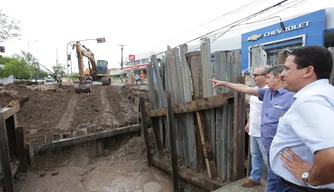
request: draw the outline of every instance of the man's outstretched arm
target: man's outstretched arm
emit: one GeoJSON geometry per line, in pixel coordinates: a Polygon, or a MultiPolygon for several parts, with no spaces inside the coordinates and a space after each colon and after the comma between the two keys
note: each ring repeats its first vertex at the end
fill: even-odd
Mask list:
{"type": "Polygon", "coordinates": [[[256,88],[252,88],[247,86],[243,84],[229,83],[230,82],[216,80],[210,79],[211,82],[213,82],[213,88],[215,88],[219,86],[224,86],[229,88],[235,91],[244,93],[252,95],[259,97],[258,89],[256,88]]]}

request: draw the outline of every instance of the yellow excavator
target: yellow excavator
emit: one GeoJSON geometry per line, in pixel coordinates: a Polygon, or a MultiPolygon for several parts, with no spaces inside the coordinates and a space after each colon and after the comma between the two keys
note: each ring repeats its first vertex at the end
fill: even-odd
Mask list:
{"type": "Polygon", "coordinates": [[[78,81],[74,81],[74,88],[75,92],[79,93],[80,92],[91,92],[92,88],[93,81],[98,81],[102,82],[102,85],[110,85],[111,83],[110,72],[108,69],[108,62],[104,60],[98,60],[96,63],[95,58],[93,52],[88,48],[83,45],[81,45],[79,41],[77,42],[76,43],[76,49],[78,61],[79,73],[78,81]],[[88,68],[85,70],[83,59],[84,56],[88,58],[89,62],[88,63],[88,68]]]}

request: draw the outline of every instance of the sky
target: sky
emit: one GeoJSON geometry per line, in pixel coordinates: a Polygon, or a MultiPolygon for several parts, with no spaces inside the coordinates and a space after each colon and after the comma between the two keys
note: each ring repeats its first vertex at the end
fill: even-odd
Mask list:
{"type": "MultiPolygon", "coordinates": [[[[20,22],[21,30],[21,38],[7,41],[0,43],[6,46],[5,57],[28,50],[44,65],[50,69],[57,62],[66,65],[66,44],[72,41],[105,37],[107,43],[98,43],[94,41],[81,41],[81,44],[85,45],[93,51],[96,60],[100,59],[109,61],[109,68],[120,67],[121,55],[121,49],[120,44],[124,45],[123,60],[127,59],[129,54],[139,55],[140,53],[165,51],[168,45],[172,47],[182,44],[261,10],[282,1],[283,0],[236,0],[228,5],[226,1],[220,0],[170,0],[166,1],[156,0],[126,0],[118,1],[96,0],[92,1],[84,0],[60,0],[56,1],[34,0],[11,0],[2,2],[0,9],[9,16],[20,22]],[[222,15],[246,5],[249,5],[238,12],[224,16],[222,15]]],[[[328,7],[334,7],[334,0],[289,0],[280,6],[247,22],[277,15],[283,18],[328,7]]],[[[69,45],[68,50],[72,55],[72,63],[73,71],[77,71],[77,62],[74,51],[69,45]]],[[[233,29],[220,38],[227,38],[234,35],[233,29]]],[[[189,43],[191,44],[199,43],[198,39],[189,43]]],[[[218,33],[227,29],[223,28],[218,33]]]]}

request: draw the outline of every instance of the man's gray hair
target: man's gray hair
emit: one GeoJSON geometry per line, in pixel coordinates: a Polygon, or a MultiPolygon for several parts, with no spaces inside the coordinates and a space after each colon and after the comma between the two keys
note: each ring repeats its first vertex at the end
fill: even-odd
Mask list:
{"type": "Polygon", "coordinates": [[[266,74],[272,73],[276,78],[280,73],[281,75],[281,73],[284,69],[284,65],[280,64],[278,65],[276,65],[269,68],[266,72],[266,74]]]}
{"type": "Polygon", "coordinates": [[[263,74],[267,74],[268,69],[270,69],[270,66],[268,65],[262,65],[255,67],[258,68],[263,68],[263,74]]]}

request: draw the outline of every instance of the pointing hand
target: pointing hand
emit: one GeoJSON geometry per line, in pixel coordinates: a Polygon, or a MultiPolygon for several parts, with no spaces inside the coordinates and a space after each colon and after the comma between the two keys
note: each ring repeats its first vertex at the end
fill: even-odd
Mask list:
{"type": "Polygon", "coordinates": [[[208,79],[213,83],[213,88],[215,88],[219,86],[221,86],[226,82],[217,80],[212,79],[208,79]]]}

